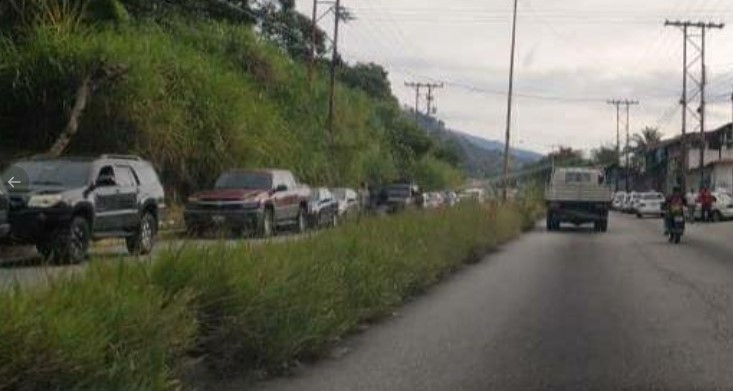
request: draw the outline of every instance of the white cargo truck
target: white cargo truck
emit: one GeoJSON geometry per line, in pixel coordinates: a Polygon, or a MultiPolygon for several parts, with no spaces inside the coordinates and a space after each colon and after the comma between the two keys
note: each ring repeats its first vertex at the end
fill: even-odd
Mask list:
{"type": "Polygon", "coordinates": [[[552,231],[559,230],[562,223],[570,223],[578,226],[584,224],[592,223],[597,232],[606,232],[608,228],[608,216],[612,201],[612,191],[606,183],[603,171],[598,169],[590,168],[565,167],[554,169],[549,183],[546,190],[547,218],[547,230],[552,231]]]}

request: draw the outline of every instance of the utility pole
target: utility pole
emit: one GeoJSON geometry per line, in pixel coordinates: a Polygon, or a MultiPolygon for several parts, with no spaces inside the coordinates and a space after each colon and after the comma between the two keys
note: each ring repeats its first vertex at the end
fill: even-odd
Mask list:
{"type": "Polygon", "coordinates": [[[428,91],[426,101],[427,99],[427,116],[430,117],[434,114],[435,107],[433,105],[435,98],[433,95],[433,89],[439,89],[444,88],[444,83],[428,83],[426,87],[428,91]]]}
{"type": "Polygon", "coordinates": [[[630,152],[629,148],[630,136],[630,105],[637,105],[640,103],[637,101],[632,101],[626,100],[624,103],[626,107],[626,181],[625,185],[627,194],[630,192],[630,184],[629,180],[630,168],[630,158],[629,160],[630,152]]]}
{"type": "MultiPolygon", "coordinates": [[[[607,103],[616,106],[617,118],[617,148],[619,161],[618,162],[620,167],[621,158],[620,151],[620,107],[625,105],[626,115],[626,119],[625,128],[626,136],[624,152],[625,156],[625,189],[627,193],[630,192],[630,153],[630,106],[634,106],[640,103],[637,101],[626,99],[616,99],[607,101],[607,103]]],[[[618,191],[618,176],[616,186],[618,191]]]]}
{"type": "Polygon", "coordinates": [[[333,147],[334,133],[335,99],[336,75],[338,56],[338,42],[339,30],[341,15],[341,5],[340,7],[341,0],[336,0],[334,12],[335,16],[332,50],[332,55],[330,67],[329,107],[327,124],[329,135],[331,138],[331,147],[333,147]]]}
{"type": "Polygon", "coordinates": [[[433,95],[433,89],[444,88],[444,83],[433,83],[411,82],[405,82],[405,86],[411,88],[415,88],[415,119],[416,123],[419,123],[419,118],[420,108],[419,110],[420,91],[424,88],[428,90],[426,97],[427,103],[426,114],[427,118],[431,116],[433,108],[432,103],[435,99],[433,95]]]}
{"type": "Polygon", "coordinates": [[[699,120],[700,142],[699,172],[700,178],[699,184],[700,188],[705,184],[704,167],[705,146],[706,94],[707,75],[706,68],[706,37],[709,29],[722,29],[726,26],[721,23],[682,21],[672,21],[666,20],[665,26],[680,27],[683,33],[683,90],[681,102],[682,106],[682,171],[681,180],[683,189],[686,193],[689,154],[688,150],[687,127],[687,117],[689,113],[699,120]],[[699,110],[689,110],[690,97],[699,97],[699,110]],[[696,84],[697,92],[691,96],[688,92],[688,78],[696,84]],[[693,69],[698,61],[700,65],[700,75],[695,75],[693,69]],[[689,47],[696,50],[697,55],[689,56],[689,47]],[[697,34],[690,33],[690,29],[695,29],[697,34]]]}
{"type": "Polygon", "coordinates": [[[617,174],[615,176],[615,191],[618,192],[620,179],[618,173],[620,172],[621,162],[620,132],[620,107],[623,101],[617,100],[608,100],[607,103],[616,106],[616,149],[617,157],[616,161],[618,170],[617,174]]]}
{"type": "Polygon", "coordinates": [[[415,123],[419,125],[419,107],[420,91],[423,87],[425,85],[421,83],[409,82],[405,82],[405,86],[407,87],[414,88],[415,90],[415,103],[414,107],[415,117],[415,123]]]}
{"type": "Polygon", "coordinates": [[[318,4],[319,0],[313,0],[312,15],[311,38],[311,46],[308,71],[308,75],[309,83],[312,85],[314,77],[315,67],[317,52],[317,40],[318,18],[318,4]]]}
{"type": "Polygon", "coordinates": [[[509,167],[511,132],[512,110],[515,56],[516,42],[517,18],[518,0],[514,0],[511,44],[510,57],[510,66],[509,85],[507,97],[507,115],[505,139],[504,157],[503,164],[503,182],[502,199],[506,202],[508,197],[509,175],[509,167]]]}

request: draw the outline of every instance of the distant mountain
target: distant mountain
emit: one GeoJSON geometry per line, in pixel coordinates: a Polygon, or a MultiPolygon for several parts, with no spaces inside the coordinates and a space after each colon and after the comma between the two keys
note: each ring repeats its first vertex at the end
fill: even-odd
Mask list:
{"type": "MultiPolygon", "coordinates": [[[[455,147],[461,158],[465,170],[471,177],[478,178],[492,177],[500,174],[502,169],[504,144],[498,141],[490,140],[447,128],[443,122],[437,119],[420,114],[418,123],[429,135],[447,145],[455,147]]],[[[539,161],[544,155],[532,151],[520,149],[511,149],[512,161],[516,168],[539,161]]],[[[414,111],[405,110],[405,114],[414,119],[414,111]]]]}
{"type": "MultiPolygon", "coordinates": [[[[463,137],[473,144],[483,149],[490,151],[500,151],[503,155],[504,145],[505,143],[493,140],[489,140],[457,131],[451,131],[459,136],[463,137]]],[[[524,163],[533,163],[541,159],[544,155],[536,152],[522,149],[512,148],[510,152],[513,158],[524,163]]]]}

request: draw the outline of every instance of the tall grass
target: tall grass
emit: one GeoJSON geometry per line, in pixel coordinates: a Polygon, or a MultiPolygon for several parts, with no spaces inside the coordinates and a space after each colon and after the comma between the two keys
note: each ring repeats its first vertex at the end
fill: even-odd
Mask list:
{"type": "Polygon", "coordinates": [[[21,290],[0,296],[0,389],[132,389],[163,390],[177,388],[184,348],[189,356],[201,357],[208,368],[223,376],[259,368],[275,373],[285,370],[294,359],[317,357],[335,340],[361,324],[390,312],[407,297],[420,292],[465,262],[472,262],[496,246],[516,236],[534,217],[515,206],[491,207],[465,205],[459,208],[425,213],[410,213],[392,218],[367,220],[301,240],[255,246],[188,248],[163,254],[151,264],[96,264],[83,276],[59,280],[46,290],[21,290]]]}

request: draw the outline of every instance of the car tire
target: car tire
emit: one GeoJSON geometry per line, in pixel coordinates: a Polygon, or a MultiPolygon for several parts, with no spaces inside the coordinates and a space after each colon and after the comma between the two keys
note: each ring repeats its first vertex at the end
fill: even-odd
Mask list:
{"type": "Polygon", "coordinates": [[[37,243],[35,247],[38,254],[39,254],[43,261],[50,261],[53,254],[53,243],[49,243],[50,239],[43,238],[41,242],[37,243]]]}
{"type": "Polygon", "coordinates": [[[305,208],[304,207],[300,207],[296,220],[296,232],[300,234],[304,233],[306,232],[308,228],[307,217],[307,212],[305,208]]]}
{"type": "Polygon", "coordinates": [[[61,264],[77,264],[82,262],[87,258],[90,240],[91,231],[89,222],[84,218],[80,216],[72,217],[72,219],[68,226],[59,230],[56,235],[49,259],[54,263],[61,264]]]}
{"type": "Polygon", "coordinates": [[[274,219],[274,211],[270,208],[265,208],[262,218],[259,225],[258,234],[259,238],[269,238],[273,236],[275,230],[274,228],[275,224],[274,219]]]}
{"type": "Polygon", "coordinates": [[[713,212],[712,220],[717,223],[721,222],[723,219],[723,217],[720,211],[717,210],[713,212]]]}
{"type": "Polygon", "coordinates": [[[636,216],[638,219],[642,219],[643,217],[644,216],[640,213],[637,213],[636,216]]]}
{"type": "Polygon", "coordinates": [[[154,246],[157,233],[157,221],[151,212],[145,212],[141,218],[137,232],[132,236],[126,238],[127,249],[130,254],[135,256],[142,255],[147,255],[151,253],[154,246]]]}

